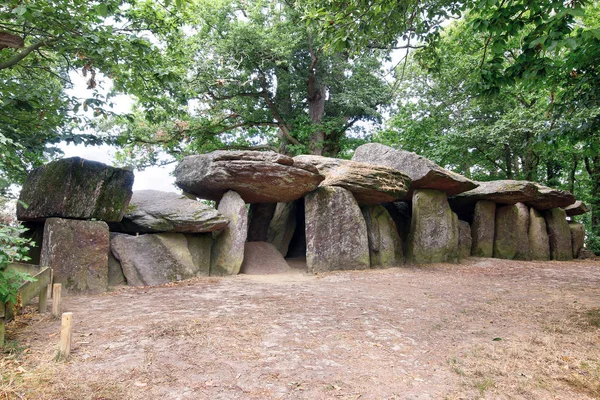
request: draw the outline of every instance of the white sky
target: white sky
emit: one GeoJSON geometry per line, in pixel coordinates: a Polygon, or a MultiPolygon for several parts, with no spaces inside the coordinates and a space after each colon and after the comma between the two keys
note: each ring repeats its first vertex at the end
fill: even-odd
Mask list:
{"type": "MultiPolygon", "coordinates": [[[[174,183],[175,179],[171,174],[177,164],[170,164],[162,167],[153,167],[147,168],[143,171],[134,170],[135,177],[133,190],[140,190],[151,189],[172,192],[182,192],[174,183]]],[[[114,155],[117,150],[116,147],[107,145],[97,146],[89,146],[69,144],[69,145],[63,143],[58,146],[64,153],[64,158],[77,156],[89,160],[102,162],[109,165],[114,165],[114,155]]],[[[70,75],[75,87],[67,91],[68,95],[76,96],[82,100],[91,96],[92,92],[86,89],[86,78],[78,73],[71,73],[70,75]]],[[[126,96],[118,96],[114,101],[116,110],[130,111],[133,103],[132,99],[126,96]]],[[[108,91],[110,83],[108,79],[100,78],[106,87],[102,92],[108,91]]]]}

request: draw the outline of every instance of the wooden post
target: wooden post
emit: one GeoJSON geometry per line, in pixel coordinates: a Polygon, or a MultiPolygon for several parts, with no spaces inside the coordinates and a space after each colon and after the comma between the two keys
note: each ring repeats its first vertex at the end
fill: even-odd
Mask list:
{"type": "Polygon", "coordinates": [[[0,303],[0,348],[2,348],[4,344],[5,330],[5,304],[1,302],[0,303]]]}
{"type": "Polygon", "coordinates": [[[62,285],[59,283],[55,284],[53,284],[52,307],[52,315],[57,318],[58,318],[61,313],[61,295],[62,285]]]}
{"type": "Polygon", "coordinates": [[[52,297],[52,292],[53,286],[52,288],[53,282],[53,269],[51,269],[50,272],[50,281],[47,287],[47,295],[48,299],[51,299],[52,297]]]}
{"type": "Polygon", "coordinates": [[[0,316],[0,347],[1,349],[4,345],[5,329],[5,319],[3,315],[1,318],[0,316]]]}
{"type": "Polygon", "coordinates": [[[71,347],[72,327],[72,320],[73,312],[66,312],[62,314],[59,348],[57,356],[57,361],[63,360],[67,360],[70,354],[71,347]]]}
{"type": "Polygon", "coordinates": [[[44,285],[41,289],[39,293],[38,302],[38,309],[39,313],[46,313],[47,311],[48,290],[48,286],[44,285]]]}

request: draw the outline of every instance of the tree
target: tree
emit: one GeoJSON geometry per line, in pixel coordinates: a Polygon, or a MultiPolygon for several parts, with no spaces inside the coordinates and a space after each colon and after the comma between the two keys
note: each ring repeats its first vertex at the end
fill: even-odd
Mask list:
{"type": "Polygon", "coordinates": [[[177,9],[149,1],[125,0],[86,1],[80,0],[38,0],[34,1],[6,0],[0,6],[0,91],[2,98],[0,105],[0,143],[4,147],[0,159],[0,193],[9,183],[22,181],[28,169],[45,161],[57,151],[50,146],[62,141],[73,142],[100,143],[104,138],[95,134],[83,134],[79,131],[91,122],[91,117],[109,113],[110,99],[102,96],[99,91],[100,73],[115,78],[115,90],[125,92],[144,86],[148,97],[159,99],[163,91],[159,79],[141,81],[136,71],[143,69],[161,72],[164,51],[152,43],[152,39],[169,30],[168,22],[177,19],[177,9]],[[88,79],[89,98],[79,99],[67,95],[66,89],[72,87],[69,72],[80,70],[88,79]],[[86,117],[76,113],[80,108],[91,111],[86,117]]]}
{"type": "Polygon", "coordinates": [[[174,43],[188,68],[170,83],[179,95],[158,104],[140,100],[140,108],[133,118],[120,118],[107,128],[122,132],[120,143],[143,162],[155,162],[157,146],[178,158],[183,154],[210,151],[218,148],[241,149],[272,149],[286,154],[309,153],[335,156],[343,152],[354,139],[347,132],[358,130],[356,124],[360,121],[378,122],[381,118],[380,109],[390,103],[392,90],[381,76],[381,52],[372,49],[353,56],[343,52],[324,53],[322,42],[302,22],[300,13],[285,2],[260,0],[250,2],[229,0],[225,1],[199,1],[187,5],[185,24],[180,43],[174,43]],[[175,114],[166,105],[178,101],[191,104],[189,110],[175,114]]]}
{"type": "MultiPolygon", "coordinates": [[[[593,210],[598,210],[594,176],[598,150],[597,106],[595,92],[598,86],[590,83],[596,77],[592,61],[576,53],[581,52],[589,57],[597,51],[593,41],[571,52],[558,52],[551,61],[556,67],[547,76],[528,81],[522,80],[500,86],[492,93],[482,84],[480,67],[494,56],[486,53],[485,44],[490,36],[473,30],[473,21],[480,17],[477,12],[463,21],[453,24],[440,39],[439,46],[415,52],[408,62],[405,81],[397,113],[392,118],[388,129],[375,138],[424,154],[449,167],[479,180],[502,179],[526,179],[573,191],[579,198],[592,204],[593,210]],[[579,62],[578,68],[561,64],[579,62]]],[[[504,51],[509,54],[518,52],[521,37],[516,37],[505,44],[504,51]]],[[[599,233],[594,211],[588,228],[592,244],[599,233]]],[[[586,32],[587,22],[581,20],[582,32],[586,32]]]]}

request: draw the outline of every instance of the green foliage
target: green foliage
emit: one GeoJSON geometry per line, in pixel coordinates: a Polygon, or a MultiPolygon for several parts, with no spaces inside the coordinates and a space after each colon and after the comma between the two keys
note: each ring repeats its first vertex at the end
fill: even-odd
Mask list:
{"type": "Polygon", "coordinates": [[[0,143],[3,149],[0,159],[0,195],[4,192],[8,183],[21,182],[29,169],[59,155],[60,151],[52,146],[60,142],[98,144],[108,139],[101,135],[82,131],[93,124],[95,118],[110,115],[111,97],[116,92],[103,95],[101,76],[111,77],[116,91],[126,92],[144,86],[144,96],[159,101],[164,91],[164,75],[171,73],[165,66],[170,60],[162,56],[167,52],[152,43],[152,39],[161,35],[178,13],[176,5],[164,7],[159,3],[143,0],[105,0],[101,1],[67,0],[38,0],[34,1],[6,0],[0,6],[0,33],[22,40],[21,46],[8,47],[0,46],[0,143]],[[82,73],[87,79],[89,94],[86,99],[69,96],[65,90],[72,88],[71,73],[82,73]]]}
{"type": "Polygon", "coordinates": [[[390,103],[392,91],[381,75],[381,58],[379,53],[371,51],[352,57],[344,53],[325,53],[319,38],[311,33],[301,21],[301,14],[285,2],[259,0],[250,1],[195,1],[187,5],[182,20],[186,29],[178,28],[177,39],[170,43],[170,52],[177,55],[174,63],[182,69],[168,84],[174,90],[158,102],[140,98],[140,108],[131,116],[118,118],[103,127],[108,131],[121,133],[117,143],[125,147],[120,156],[123,162],[132,158],[139,163],[152,163],[158,148],[176,157],[191,153],[207,152],[219,148],[273,150],[294,154],[312,152],[333,155],[343,152],[348,131],[360,136],[359,130],[354,128],[358,121],[381,121],[381,108],[390,103]],[[177,102],[188,107],[177,109],[177,102]]]}
{"type": "MultiPolygon", "coordinates": [[[[553,64],[551,74],[530,76],[494,84],[494,90],[482,79],[487,63],[495,57],[486,46],[490,41],[490,34],[477,28],[482,19],[480,12],[473,12],[462,21],[452,24],[440,38],[438,45],[413,53],[406,64],[405,72],[406,80],[402,83],[398,106],[386,129],[375,136],[377,140],[423,154],[452,169],[478,180],[509,179],[524,179],[542,182],[550,186],[572,191],[578,198],[592,206],[592,214],[585,219],[589,235],[588,246],[593,247],[600,235],[600,182],[595,176],[600,177],[599,138],[598,83],[595,62],[600,59],[599,47],[592,39],[589,46],[583,43],[576,49],[553,54],[545,62],[553,64]]],[[[496,66],[506,73],[514,64],[513,54],[519,54],[524,37],[513,32],[517,37],[506,36],[501,46],[506,57],[496,66]]],[[[572,37],[591,30],[584,20],[578,20],[579,29],[570,33],[572,37]]],[[[530,20],[519,32],[527,37],[538,28],[530,20]]],[[[590,7],[588,17],[598,10],[590,7]]]]}
{"type": "Polygon", "coordinates": [[[15,305],[19,304],[17,295],[19,287],[25,282],[35,280],[30,275],[7,268],[11,262],[25,261],[29,258],[25,255],[29,249],[29,239],[25,239],[21,235],[26,232],[25,228],[18,226],[13,226],[0,224],[0,302],[15,305]]]}

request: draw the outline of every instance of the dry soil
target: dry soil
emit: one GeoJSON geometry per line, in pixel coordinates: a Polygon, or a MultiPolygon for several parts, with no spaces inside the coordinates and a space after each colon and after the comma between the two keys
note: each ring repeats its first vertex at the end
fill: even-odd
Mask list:
{"type": "Polygon", "coordinates": [[[2,378],[0,397],[38,399],[502,399],[600,399],[600,264],[596,261],[554,262],[522,262],[472,258],[460,265],[439,264],[427,266],[307,275],[297,270],[283,275],[201,278],[160,287],[144,288],[123,287],[102,295],[64,297],[63,310],[74,312],[73,351],[68,362],[54,362],[61,322],[46,315],[26,314],[8,326],[9,352],[1,358],[2,378]]]}

